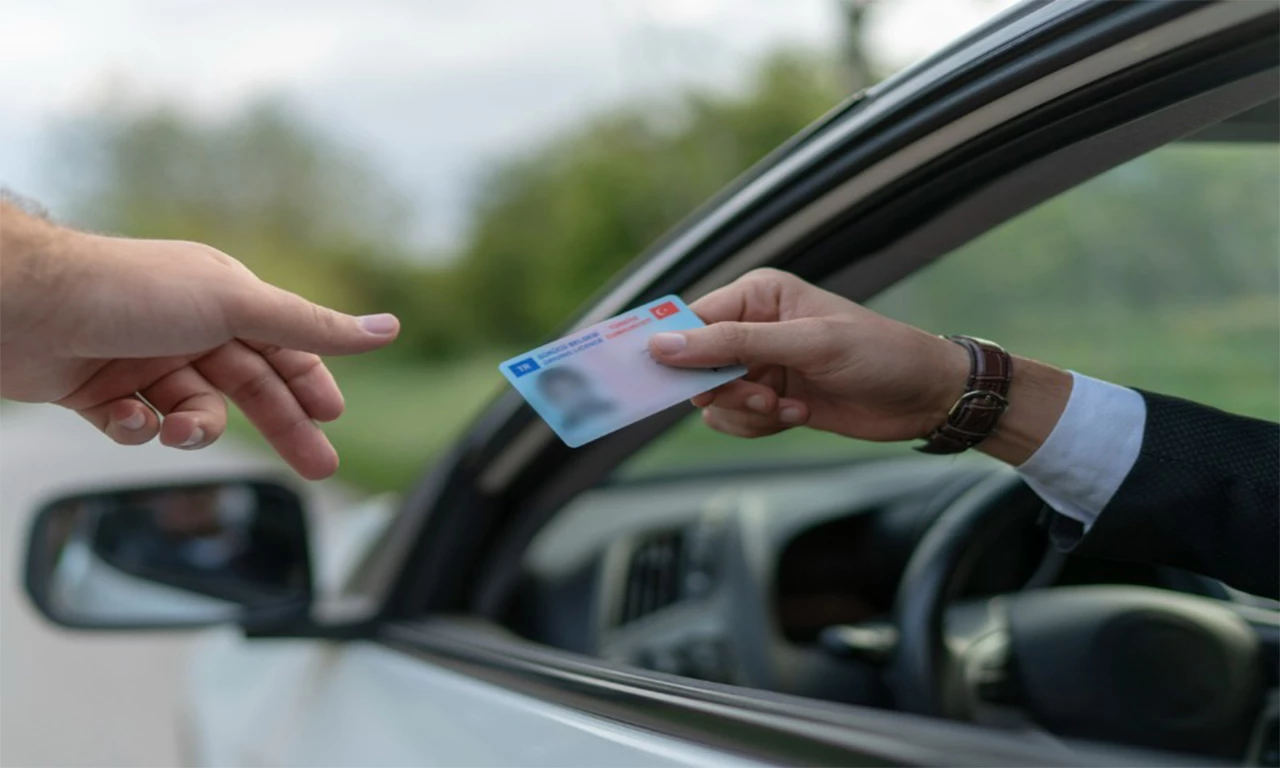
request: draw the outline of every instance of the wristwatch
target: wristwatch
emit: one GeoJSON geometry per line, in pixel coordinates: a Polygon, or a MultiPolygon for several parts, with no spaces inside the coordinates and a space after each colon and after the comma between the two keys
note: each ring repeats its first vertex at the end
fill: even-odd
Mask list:
{"type": "Polygon", "coordinates": [[[969,354],[971,365],[965,391],[951,408],[945,421],[928,435],[924,444],[916,447],[918,451],[931,454],[956,454],[975,446],[991,435],[1009,404],[1008,397],[1012,375],[1012,359],[1004,349],[993,342],[968,336],[955,335],[944,338],[965,348],[969,354]]]}

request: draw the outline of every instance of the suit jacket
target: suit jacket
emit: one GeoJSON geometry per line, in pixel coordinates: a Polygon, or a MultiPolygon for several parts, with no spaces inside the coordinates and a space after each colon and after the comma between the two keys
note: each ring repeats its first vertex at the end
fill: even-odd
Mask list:
{"type": "Polygon", "coordinates": [[[1141,391],[1147,410],[1143,442],[1139,457],[1123,483],[1086,534],[1078,522],[1056,514],[1049,529],[1057,545],[1073,554],[1174,566],[1215,578],[1247,593],[1280,599],[1280,424],[1234,415],[1176,398],[1141,391]]]}

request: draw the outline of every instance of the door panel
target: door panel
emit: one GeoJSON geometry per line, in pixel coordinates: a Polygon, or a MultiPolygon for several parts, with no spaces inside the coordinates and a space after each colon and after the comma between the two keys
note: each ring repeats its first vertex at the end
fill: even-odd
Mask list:
{"type": "Polygon", "coordinates": [[[310,641],[245,641],[229,632],[208,635],[192,664],[191,758],[198,765],[477,766],[658,766],[679,765],[756,766],[761,764],[564,708],[444,669],[397,651],[366,643],[328,645],[310,641]]]}

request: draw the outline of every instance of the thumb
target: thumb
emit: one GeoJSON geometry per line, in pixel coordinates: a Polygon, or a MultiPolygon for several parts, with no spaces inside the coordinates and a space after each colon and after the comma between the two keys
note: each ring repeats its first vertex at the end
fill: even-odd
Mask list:
{"type": "Polygon", "coordinates": [[[259,283],[255,289],[234,301],[227,320],[235,337],[322,355],[339,355],[360,353],[383,347],[395,339],[400,329],[399,320],[392,314],[379,314],[357,317],[338,312],[313,303],[295,294],[265,283],[259,283]]]}
{"type": "Polygon", "coordinates": [[[775,364],[803,368],[822,361],[829,347],[826,329],[812,319],[758,323],[742,322],[722,322],[696,329],[655,334],[649,341],[649,349],[652,356],[661,363],[682,367],[717,367],[731,365],[775,364]]]}

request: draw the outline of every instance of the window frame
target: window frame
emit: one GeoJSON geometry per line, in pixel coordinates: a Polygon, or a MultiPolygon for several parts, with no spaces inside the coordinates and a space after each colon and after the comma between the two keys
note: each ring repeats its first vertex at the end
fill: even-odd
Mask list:
{"type": "MultiPolygon", "coordinates": [[[[1275,68],[1242,77],[1240,65],[1254,66],[1261,57],[1272,57],[1270,40],[1251,48],[1240,50],[1219,61],[1204,62],[1171,81],[1163,79],[1129,92],[1138,116],[1118,110],[1106,128],[1098,126],[1093,110],[1073,110],[1060,130],[1073,130],[1076,119],[1089,128],[1088,138],[1071,141],[1051,133],[1034,138],[1055,140],[1063,145],[1008,172],[998,161],[1002,143],[969,162],[961,162],[932,182],[950,193],[969,188],[973,179],[996,175],[996,182],[948,207],[937,199],[938,191],[923,183],[899,200],[899,205],[880,208],[851,220],[851,225],[816,246],[828,252],[824,263],[830,276],[819,284],[860,302],[1038,204],[1124,162],[1159,147],[1258,100],[1258,90],[1273,94],[1279,82],[1275,68]],[[884,232],[913,214],[922,218],[909,232],[879,248],[874,233],[884,232]],[[1205,72],[1221,65],[1231,79],[1227,84],[1204,89],[1205,72]],[[1194,87],[1191,97],[1177,83],[1194,87]],[[915,207],[924,202],[928,215],[915,207]]],[[[476,593],[475,610],[492,618],[502,614],[502,601],[516,580],[520,554],[534,534],[562,505],[588,485],[585,475],[573,475],[558,493],[549,492],[516,515],[518,527],[492,554],[481,572],[483,581],[476,593]]],[[[611,462],[610,470],[684,418],[690,410],[682,406],[664,414],[661,426],[611,462]]],[[[800,271],[783,262],[781,266],[804,276],[823,273],[816,268],[800,271]]],[[[799,251],[801,259],[813,251],[799,251]]]]}

